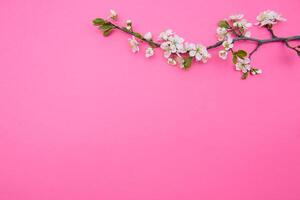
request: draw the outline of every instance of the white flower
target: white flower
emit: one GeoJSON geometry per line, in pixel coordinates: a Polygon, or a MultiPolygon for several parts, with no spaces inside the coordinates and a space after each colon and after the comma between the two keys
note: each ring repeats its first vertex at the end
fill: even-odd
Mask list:
{"type": "Polygon", "coordinates": [[[159,39],[164,40],[166,40],[164,41],[168,40],[171,35],[173,35],[173,31],[170,29],[169,29],[164,32],[160,33],[159,38],[159,39]]]}
{"type": "Polygon", "coordinates": [[[192,43],[185,42],[184,44],[184,48],[186,51],[186,52],[191,50],[191,45],[192,43]]]}
{"type": "Polygon", "coordinates": [[[118,15],[115,10],[111,9],[110,12],[110,18],[114,20],[117,20],[118,16],[118,15]]]}
{"type": "Polygon", "coordinates": [[[131,47],[133,53],[135,53],[139,52],[139,44],[137,40],[136,40],[134,36],[133,37],[128,39],[130,47],[131,47]]]}
{"type": "Polygon", "coordinates": [[[235,21],[233,24],[234,27],[240,28],[244,30],[246,30],[253,25],[245,19],[243,19],[239,21],[235,21]]]}
{"type": "Polygon", "coordinates": [[[222,51],[219,51],[219,57],[223,59],[224,60],[226,60],[228,55],[228,52],[224,50],[220,50],[222,51]]]}
{"type": "Polygon", "coordinates": [[[222,44],[225,50],[227,51],[233,48],[234,47],[233,43],[233,39],[230,37],[228,37],[227,40],[225,40],[222,44]]]}
{"type": "Polygon", "coordinates": [[[126,29],[130,31],[132,30],[132,21],[130,20],[126,20],[126,26],[127,24],[126,29]]]}
{"type": "Polygon", "coordinates": [[[160,47],[164,52],[164,57],[168,59],[168,63],[172,65],[179,63],[182,68],[183,66],[184,60],[181,55],[182,54],[189,53],[190,57],[195,57],[197,61],[207,62],[208,58],[212,57],[211,56],[208,52],[205,46],[199,44],[197,45],[190,43],[184,42],[183,38],[177,35],[171,30],[170,29],[161,33],[159,36],[160,39],[164,41],[160,46],[160,47]],[[174,54],[178,54],[175,60],[173,56],[174,54]]]}
{"type": "Polygon", "coordinates": [[[203,63],[207,62],[208,58],[212,57],[211,56],[208,52],[205,46],[204,46],[200,44],[194,45],[196,44],[191,44],[189,45],[191,50],[189,52],[189,56],[194,57],[195,57],[197,61],[202,61],[203,63]]]}
{"type": "Polygon", "coordinates": [[[164,50],[164,57],[167,58],[173,53],[176,53],[177,49],[176,51],[176,47],[172,42],[168,41],[163,43],[162,43],[160,47],[164,50]]]}
{"type": "Polygon", "coordinates": [[[286,19],[281,16],[281,15],[274,11],[268,10],[262,12],[256,17],[258,18],[256,18],[258,22],[257,25],[263,26],[270,25],[274,25],[279,21],[286,21],[286,19]]]}
{"type": "Polygon", "coordinates": [[[217,36],[219,41],[223,41],[225,38],[228,32],[226,28],[222,27],[218,27],[217,30],[217,36]]]}
{"type": "Polygon", "coordinates": [[[169,39],[176,48],[177,49],[177,53],[185,53],[186,51],[184,44],[184,39],[178,36],[179,35],[173,35],[175,36],[170,36],[169,39]]]}
{"type": "Polygon", "coordinates": [[[243,14],[238,14],[234,15],[231,15],[229,18],[230,20],[235,21],[242,19],[244,16],[243,14]]]}
{"type": "Polygon", "coordinates": [[[154,55],[154,51],[153,48],[149,47],[146,49],[146,52],[145,57],[148,58],[154,55]]]}
{"type": "Polygon", "coordinates": [[[235,66],[236,66],[236,70],[241,71],[244,73],[246,73],[251,70],[250,59],[248,58],[243,58],[245,59],[238,58],[237,62],[235,66]]]}
{"type": "Polygon", "coordinates": [[[176,57],[176,60],[180,67],[180,68],[184,68],[184,58],[180,56],[176,57]]]}
{"type": "Polygon", "coordinates": [[[168,58],[167,62],[170,66],[171,65],[175,66],[177,64],[176,60],[172,58],[168,58]]]}
{"type": "Polygon", "coordinates": [[[144,37],[146,40],[151,40],[152,38],[152,34],[153,33],[149,32],[145,34],[144,37]]]}
{"type": "Polygon", "coordinates": [[[127,26],[128,25],[132,25],[132,21],[129,19],[127,20],[126,21],[127,26]]]}
{"type": "Polygon", "coordinates": [[[160,47],[164,50],[164,55],[167,59],[172,53],[175,53],[179,55],[181,53],[186,53],[186,47],[185,49],[184,39],[180,37],[179,36],[174,34],[170,31],[166,31],[168,32],[164,32],[161,36],[161,38],[164,38],[165,42],[162,43],[160,47]]]}
{"type": "Polygon", "coordinates": [[[256,72],[256,74],[261,74],[262,72],[262,70],[261,69],[257,69],[256,72]]]}
{"type": "Polygon", "coordinates": [[[251,71],[252,76],[253,75],[257,75],[262,73],[262,70],[260,69],[256,69],[252,68],[251,71]]]}

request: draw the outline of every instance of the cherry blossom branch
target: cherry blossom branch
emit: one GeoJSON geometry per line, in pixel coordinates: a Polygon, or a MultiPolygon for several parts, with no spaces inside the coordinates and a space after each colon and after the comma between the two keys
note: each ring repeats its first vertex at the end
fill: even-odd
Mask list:
{"type": "Polygon", "coordinates": [[[170,30],[163,32],[159,35],[160,43],[153,40],[151,32],[146,33],[143,37],[140,33],[133,30],[131,19],[126,21],[126,26],[121,26],[112,22],[117,20],[118,16],[115,11],[111,10],[111,14],[108,20],[97,18],[93,21],[94,25],[99,27],[102,31],[104,36],[109,36],[112,31],[116,29],[132,36],[132,39],[129,39],[129,43],[134,53],[139,52],[139,42],[146,42],[149,46],[146,51],[146,57],[148,58],[152,56],[155,48],[161,48],[164,52],[164,57],[167,58],[168,64],[173,65],[179,64],[181,68],[188,69],[194,60],[205,62],[212,56],[207,52],[209,50],[223,46],[223,50],[219,51],[219,57],[223,59],[227,59],[228,53],[232,53],[232,61],[238,71],[243,71],[242,79],[246,79],[250,73],[252,75],[260,74],[262,70],[251,67],[250,59],[255,52],[262,46],[269,43],[276,43],[274,42],[284,43],[286,47],[290,48],[300,56],[300,45],[294,47],[289,44],[290,41],[300,41],[300,36],[278,37],[273,30],[273,26],[280,21],[286,21],[278,13],[268,10],[261,13],[257,18],[258,23],[256,24],[266,29],[270,34],[271,38],[266,39],[262,39],[251,37],[248,28],[252,26],[242,15],[232,15],[227,19],[221,20],[218,24],[217,35],[219,41],[206,47],[200,44],[196,44],[184,42],[184,39],[180,37],[170,30]],[[256,43],[255,47],[249,54],[243,50],[233,51],[234,44],[240,41],[248,41],[256,43]]]}
{"type": "MultiPolygon", "coordinates": [[[[264,44],[277,42],[281,42],[286,44],[286,46],[294,50],[295,50],[295,47],[291,47],[287,42],[291,41],[295,41],[300,40],[300,36],[280,37],[274,36],[273,30],[271,29],[267,29],[272,32],[273,37],[270,39],[261,39],[250,37],[240,36],[236,38],[233,39],[233,43],[240,41],[252,41],[257,43],[257,46],[249,55],[254,53],[258,48],[264,44]]],[[[136,32],[126,29],[126,27],[121,27],[116,24],[109,22],[113,26],[117,29],[123,32],[136,37],[143,41],[148,43],[148,44],[154,48],[156,48],[160,47],[161,43],[156,42],[152,40],[148,40],[143,37],[143,36],[136,32]]],[[[210,45],[205,48],[209,49],[213,49],[221,46],[223,42],[221,41],[219,41],[214,44],[210,45]]]]}

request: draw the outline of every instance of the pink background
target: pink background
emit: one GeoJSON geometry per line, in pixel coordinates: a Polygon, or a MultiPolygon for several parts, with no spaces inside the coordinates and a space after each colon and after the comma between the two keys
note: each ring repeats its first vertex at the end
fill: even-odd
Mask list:
{"type": "MultiPolygon", "coordinates": [[[[280,36],[300,35],[300,0],[254,0],[250,1],[192,0],[179,1],[97,0],[1,0],[0,5],[0,188],[0,200],[185,200],[300,200],[300,60],[293,52],[278,44],[263,46],[253,58],[254,66],[264,69],[264,74],[245,81],[240,81],[240,73],[234,71],[230,62],[221,60],[216,56],[205,65],[196,63],[188,72],[168,66],[159,51],[152,60],[145,60],[143,52],[136,56],[130,52],[126,35],[118,32],[113,33],[110,38],[103,38],[98,30],[90,24],[93,18],[107,16],[109,8],[113,8],[119,12],[121,21],[131,18],[136,29],[142,32],[153,31],[155,35],[169,27],[189,41],[211,44],[215,41],[216,21],[232,14],[242,12],[252,22],[258,13],[265,9],[273,9],[283,14],[289,20],[277,26],[275,32],[280,36]]],[[[261,38],[269,36],[266,31],[252,28],[253,35],[261,38]]],[[[241,44],[240,47],[253,48],[251,44],[241,44]]],[[[217,55],[215,50],[210,52],[217,55]]]]}

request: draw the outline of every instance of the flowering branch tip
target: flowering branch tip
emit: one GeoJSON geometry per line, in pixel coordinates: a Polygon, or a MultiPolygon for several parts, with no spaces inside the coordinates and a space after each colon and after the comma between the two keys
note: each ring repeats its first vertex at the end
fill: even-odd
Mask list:
{"type": "Polygon", "coordinates": [[[143,35],[133,30],[133,24],[131,20],[126,21],[125,26],[121,26],[116,23],[118,19],[117,11],[111,10],[108,19],[97,18],[93,20],[93,24],[99,28],[105,37],[109,36],[114,30],[119,30],[132,36],[128,40],[130,46],[133,53],[138,53],[140,50],[140,45],[143,41],[149,45],[145,52],[145,57],[148,58],[152,57],[155,53],[155,48],[159,48],[163,50],[163,55],[166,59],[168,64],[174,66],[178,65],[181,69],[187,69],[191,67],[193,61],[205,63],[211,58],[210,50],[215,48],[222,47],[218,54],[221,59],[226,60],[230,53],[236,70],[242,72],[242,79],[246,79],[250,75],[262,74],[262,70],[257,68],[252,67],[250,59],[257,50],[263,45],[270,43],[279,42],[284,43],[286,47],[296,52],[300,58],[300,45],[296,46],[292,46],[289,42],[294,41],[300,41],[300,36],[282,37],[278,37],[274,32],[273,27],[279,22],[287,21],[281,15],[274,11],[268,10],[262,12],[256,17],[257,21],[256,25],[266,29],[270,34],[270,39],[259,39],[251,37],[251,33],[249,29],[253,25],[245,19],[243,14],[232,15],[225,19],[219,21],[218,26],[216,31],[217,35],[217,42],[211,45],[205,46],[202,44],[197,44],[188,42],[178,35],[169,29],[159,34],[158,40],[154,42],[152,33],[148,32],[143,35]],[[250,41],[256,43],[256,47],[249,53],[242,49],[234,50],[235,43],[240,41],[250,41]]]}

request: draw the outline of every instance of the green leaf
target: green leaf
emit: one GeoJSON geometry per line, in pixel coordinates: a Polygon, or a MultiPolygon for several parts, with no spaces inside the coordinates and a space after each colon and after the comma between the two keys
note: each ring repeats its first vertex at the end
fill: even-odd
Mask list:
{"type": "Polygon", "coordinates": [[[106,37],[110,35],[113,30],[114,29],[108,29],[110,30],[103,31],[103,35],[106,37]]]}
{"type": "Polygon", "coordinates": [[[220,20],[222,21],[219,21],[218,25],[219,27],[229,29],[230,27],[229,23],[225,20],[220,20]]]}
{"type": "Polygon", "coordinates": [[[104,24],[100,27],[104,32],[109,30],[115,28],[111,23],[106,23],[104,24]]]}
{"type": "Polygon", "coordinates": [[[244,58],[247,56],[247,52],[243,50],[239,50],[235,52],[234,51],[234,55],[238,57],[243,59],[244,58]]]}
{"type": "Polygon", "coordinates": [[[115,29],[115,27],[112,23],[111,25],[111,22],[105,22],[104,24],[99,27],[102,31],[104,36],[106,37],[110,35],[113,29],[115,29]]]}
{"type": "Polygon", "coordinates": [[[249,72],[246,72],[245,74],[244,72],[241,78],[243,80],[247,79],[247,78],[249,74],[249,72]]]}
{"type": "Polygon", "coordinates": [[[297,51],[298,56],[300,57],[300,51],[297,51]]]}
{"type": "Polygon", "coordinates": [[[97,18],[93,20],[93,24],[96,26],[100,26],[106,23],[107,22],[103,19],[101,18],[97,18]]]}
{"type": "Polygon", "coordinates": [[[192,62],[193,58],[194,57],[186,57],[188,58],[184,58],[184,62],[183,63],[184,69],[189,69],[187,68],[191,67],[192,62]]]}
{"type": "Polygon", "coordinates": [[[235,65],[237,62],[238,57],[235,55],[233,55],[232,61],[235,65]]]}

